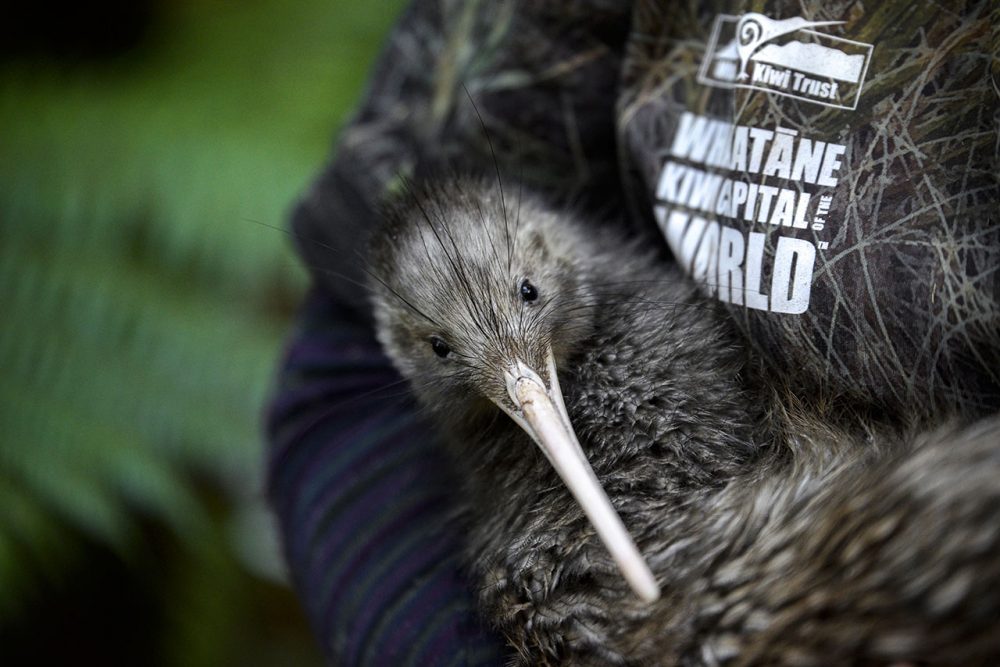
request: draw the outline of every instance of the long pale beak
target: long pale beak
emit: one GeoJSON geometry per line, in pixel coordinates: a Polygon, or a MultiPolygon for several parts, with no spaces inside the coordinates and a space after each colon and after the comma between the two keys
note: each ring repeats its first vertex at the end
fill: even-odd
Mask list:
{"type": "Polygon", "coordinates": [[[626,581],[637,595],[646,602],[652,602],[659,598],[660,592],[654,577],[598,480],[587,460],[570,423],[558,381],[553,355],[549,349],[547,360],[550,388],[546,387],[540,376],[526,364],[516,361],[505,373],[507,389],[515,408],[513,412],[508,406],[499,405],[540,447],[580,505],[614,559],[626,581]]]}

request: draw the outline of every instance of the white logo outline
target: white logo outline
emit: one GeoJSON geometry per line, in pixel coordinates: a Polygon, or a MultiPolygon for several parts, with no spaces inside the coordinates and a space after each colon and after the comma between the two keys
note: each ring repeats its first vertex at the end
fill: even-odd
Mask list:
{"type": "Polygon", "coordinates": [[[816,31],[809,28],[842,24],[841,21],[812,22],[798,17],[778,21],[756,13],[748,13],[740,15],[722,14],[716,16],[709,41],[696,80],[703,85],[729,89],[738,88],[771,93],[837,109],[856,110],[858,106],[874,48],[873,45],[816,31]],[[824,41],[853,46],[858,52],[851,56],[841,50],[816,44],[797,44],[802,48],[837,52],[845,58],[863,57],[863,64],[851,75],[835,77],[856,85],[852,102],[848,104],[823,101],[814,97],[760,84],[755,81],[741,82],[748,78],[746,68],[749,61],[757,61],[771,45],[767,43],[783,35],[796,33],[808,35],[824,41]],[[725,49],[720,49],[719,38],[725,24],[733,25],[736,37],[730,45],[739,50],[735,60],[739,67],[732,80],[726,80],[712,75],[709,70],[725,49]],[[772,27],[772,34],[754,35],[750,44],[741,43],[740,35],[751,27],[747,23],[763,24],[772,27]]]}

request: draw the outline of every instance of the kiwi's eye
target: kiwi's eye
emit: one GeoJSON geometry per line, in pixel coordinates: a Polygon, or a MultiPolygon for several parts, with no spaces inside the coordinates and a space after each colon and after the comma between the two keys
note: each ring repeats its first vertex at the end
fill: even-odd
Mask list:
{"type": "Polygon", "coordinates": [[[451,349],[445,341],[438,337],[431,337],[430,341],[432,349],[437,356],[444,358],[448,356],[451,351],[451,349]]]}
{"type": "Polygon", "coordinates": [[[519,289],[521,297],[524,302],[532,302],[538,299],[538,292],[536,287],[526,279],[522,281],[519,289]]]}

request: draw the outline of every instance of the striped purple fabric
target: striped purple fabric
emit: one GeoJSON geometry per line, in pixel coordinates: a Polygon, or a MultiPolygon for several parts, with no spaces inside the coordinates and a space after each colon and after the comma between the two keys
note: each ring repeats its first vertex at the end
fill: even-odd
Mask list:
{"type": "Polygon", "coordinates": [[[455,554],[459,541],[450,510],[454,483],[445,458],[417,414],[404,385],[381,352],[365,319],[315,289],[308,298],[286,357],[268,423],[271,444],[269,466],[271,499],[279,520],[292,577],[314,629],[332,665],[493,665],[503,663],[503,644],[478,623],[471,586],[464,580],[455,554]]]}

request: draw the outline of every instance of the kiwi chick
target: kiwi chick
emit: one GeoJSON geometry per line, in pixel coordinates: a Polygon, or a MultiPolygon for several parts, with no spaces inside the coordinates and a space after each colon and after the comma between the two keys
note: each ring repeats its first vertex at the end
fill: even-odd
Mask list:
{"type": "Polygon", "coordinates": [[[457,177],[413,190],[389,211],[371,246],[374,312],[379,340],[441,431],[462,472],[468,567],[479,582],[482,612],[507,638],[523,664],[990,664],[1000,653],[1000,420],[922,435],[842,416],[834,423],[796,405],[749,368],[746,347],[723,315],[677,269],[608,231],[598,230],[527,195],[509,203],[493,181],[457,177]]]}

